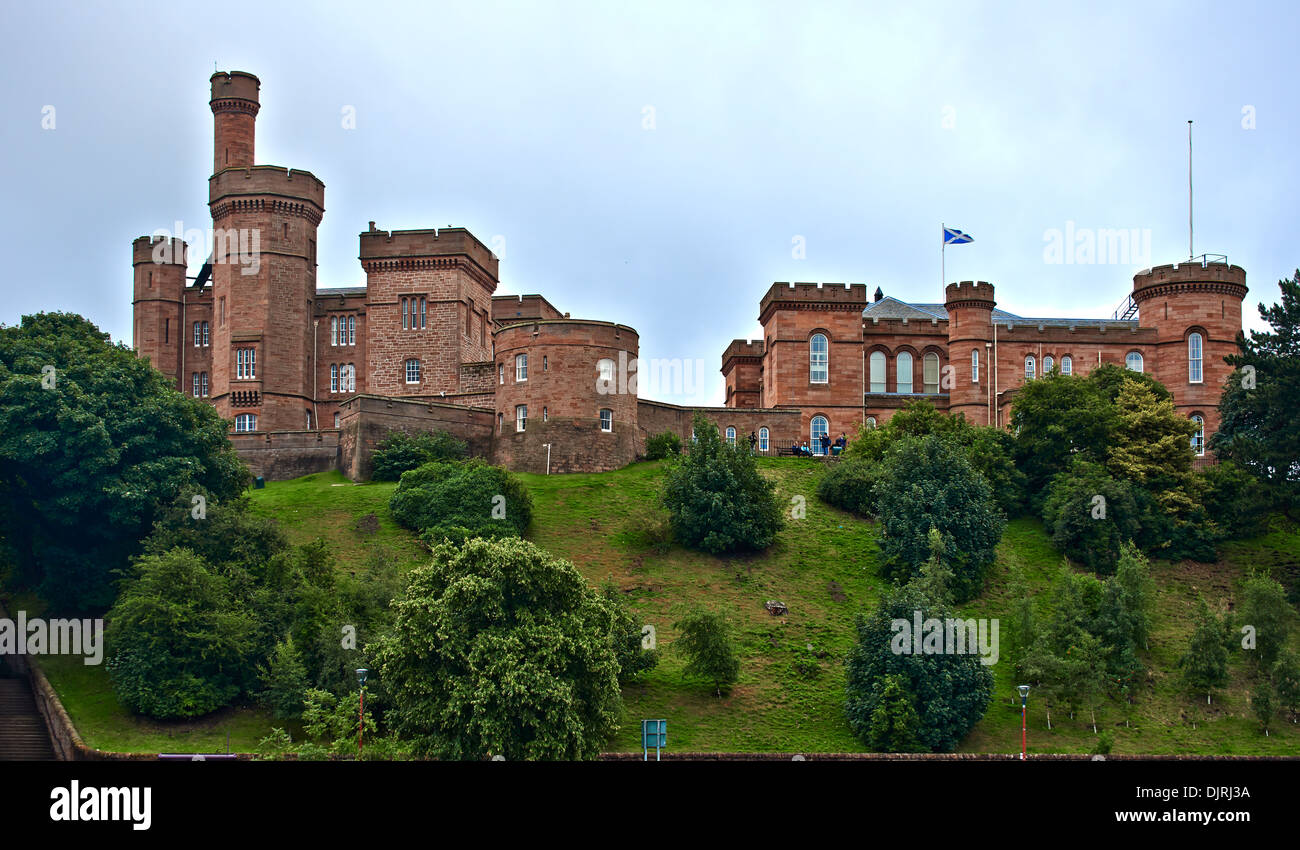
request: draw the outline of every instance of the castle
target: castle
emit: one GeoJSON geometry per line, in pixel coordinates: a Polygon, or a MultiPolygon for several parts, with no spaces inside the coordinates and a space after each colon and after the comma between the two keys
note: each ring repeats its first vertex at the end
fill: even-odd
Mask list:
{"type": "Polygon", "coordinates": [[[260,80],[237,70],[210,77],[214,123],[214,171],[208,182],[213,248],[196,279],[186,279],[186,243],[179,237],[142,236],[133,242],[135,349],[185,392],[206,400],[235,425],[231,440],[256,473],[279,479],[337,467],[354,479],[367,478],[372,448],[393,430],[448,430],[492,462],[532,472],[601,471],[621,467],[641,456],[648,436],[670,429],[689,440],[693,410],[702,411],[731,440],[754,438],[761,453],[802,442],[819,451],[820,435],[855,434],[858,425],[882,423],[906,401],[920,397],[980,424],[1004,425],[1017,388],[1054,368],[1079,374],[1107,361],[1150,372],[1171,390],[1179,410],[1202,425],[1194,444],[1200,454],[1218,422],[1216,405],[1240,323],[1246,273],[1218,258],[1158,267],[1136,274],[1127,307],[1110,320],[1022,318],[997,309],[992,284],[965,282],[947,286],[944,304],[908,304],[858,284],[774,283],[760,301],[761,341],[734,340],[721,355],[727,398],[722,408],[687,408],[639,398],[627,374],[636,370],[639,335],[625,324],[572,318],[539,295],[497,295],[498,259],[464,228],[383,231],[372,221],[359,237],[364,287],[317,288],[315,236],[324,212],[324,184],[310,172],[254,163],[260,80]]]}

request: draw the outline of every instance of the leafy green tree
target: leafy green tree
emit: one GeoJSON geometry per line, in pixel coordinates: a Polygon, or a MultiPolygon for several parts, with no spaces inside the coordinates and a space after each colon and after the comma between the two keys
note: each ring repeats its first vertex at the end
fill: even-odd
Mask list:
{"type": "Polygon", "coordinates": [[[1270,495],[1264,484],[1239,465],[1230,460],[1221,459],[1216,463],[1208,465],[1197,472],[1198,488],[1202,493],[1202,502],[1209,517],[1216,525],[1222,539],[1242,539],[1262,534],[1266,529],[1267,520],[1272,504],[1270,495]]]}
{"type": "Polygon", "coordinates": [[[938,529],[943,543],[943,562],[953,572],[952,591],[958,602],[970,599],[982,590],[986,570],[994,561],[995,549],[1005,526],[1005,518],[994,502],[986,479],[973,469],[960,447],[947,437],[933,433],[925,437],[904,439],[891,448],[885,459],[874,492],[883,532],[884,575],[899,580],[909,580],[930,555],[930,528],[938,529]]]}
{"type": "Polygon", "coordinates": [[[950,753],[982,717],[992,695],[993,675],[976,654],[942,654],[911,653],[911,643],[900,639],[901,632],[893,626],[898,620],[912,624],[918,611],[923,622],[931,618],[946,619],[954,616],[951,610],[927,597],[915,583],[888,589],[871,615],[859,615],[856,621],[857,640],[847,659],[846,714],[851,729],[862,740],[869,743],[875,715],[885,691],[886,677],[899,676],[904,690],[911,696],[921,722],[915,729],[921,749],[950,753]]]}
{"type": "Polygon", "coordinates": [[[714,685],[717,695],[721,696],[721,688],[735,683],[739,677],[740,666],[730,625],[721,614],[697,608],[686,615],[674,625],[679,634],[673,646],[687,658],[684,674],[709,681],[714,685]]]}
{"type": "Polygon", "coordinates": [[[679,455],[681,451],[681,439],[674,431],[665,431],[647,438],[645,449],[645,460],[657,460],[679,455]]]}
{"type": "Polygon", "coordinates": [[[1259,306],[1260,317],[1271,327],[1270,331],[1251,331],[1249,337],[1239,335],[1237,341],[1240,352],[1224,359],[1235,370],[1225,384],[1219,404],[1221,421],[1217,432],[1210,438],[1209,447],[1220,460],[1232,460],[1267,485],[1290,510],[1300,501],[1300,419],[1295,415],[1294,404],[1300,393],[1300,269],[1289,279],[1280,280],[1281,302],[1266,308],[1262,302],[1259,306]]]}
{"type": "Polygon", "coordinates": [[[746,447],[733,447],[722,441],[715,426],[698,412],[694,418],[695,439],[688,454],[669,471],[662,498],[677,540],[684,545],[712,554],[765,549],[772,543],[783,524],[781,507],[776,497],[774,484],[759,474],[755,460],[746,447]]]}
{"type": "Polygon", "coordinates": [[[1043,501],[1042,518],[1055,546],[1069,557],[1100,573],[1111,573],[1119,561],[1120,545],[1141,533],[1143,515],[1131,485],[1126,481],[1114,478],[1099,464],[1076,459],[1067,470],[1054,477],[1043,501]]]}
{"type": "Polygon", "coordinates": [[[227,435],[228,426],[210,405],[179,394],[169,380],[125,345],[114,345],[89,320],[68,313],[43,313],[23,318],[20,326],[0,328],[0,542],[15,567],[15,589],[35,589],[55,611],[99,612],[113,604],[115,571],[124,569],[162,509],[181,496],[204,494],[216,500],[234,499],[247,484],[247,471],[234,452],[227,435]]]}
{"type": "Polygon", "coordinates": [[[658,649],[647,649],[643,647],[642,627],[629,610],[613,582],[606,582],[601,589],[601,596],[609,608],[613,622],[612,637],[614,650],[619,667],[619,681],[623,683],[633,680],[642,673],[654,668],[658,661],[658,649]]]}
{"type": "Polygon", "coordinates": [[[460,463],[432,462],[402,474],[401,479],[390,500],[390,508],[395,519],[404,526],[421,532],[422,537],[431,547],[446,538],[459,542],[472,537],[520,537],[530,524],[532,516],[532,497],[518,477],[503,468],[488,465],[479,458],[460,463]]]}
{"type": "Polygon", "coordinates": [[[1067,376],[1051,373],[1043,378],[1025,383],[1016,394],[1011,413],[1010,423],[1016,446],[1015,465],[1025,474],[1032,507],[1041,511],[1045,491],[1054,476],[1071,465],[1074,458],[1097,462],[1104,459],[1114,425],[1114,413],[1097,383],[1081,376],[1067,376]]]}
{"type": "Polygon", "coordinates": [[[1009,589],[1012,608],[1010,613],[1008,634],[1009,656],[1015,665],[1017,672],[1023,674],[1027,656],[1037,640],[1038,628],[1038,617],[1033,599],[1022,571],[1018,567],[1013,569],[1009,589]]]}
{"type": "Polygon", "coordinates": [[[1288,710],[1292,717],[1292,722],[1295,723],[1300,712],[1300,655],[1290,650],[1284,650],[1273,667],[1272,680],[1275,686],[1280,705],[1288,710]]]}
{"type": "Polygon", "coordinates": [[[142,556],[109,614],[106,634],[107,666],[114,691],[122,705],[139,714],[162,719],[199,717],[232,702],[251,681],[250,655],[255,627],[251,617],[231,596],[226,579],[213,573],[200,557],[185,549],[176,549],[163,554],[142,556]]]}
{"type": "Polygon", "coordinates": [[[404,473],[431,462],[451,462],[463,460],[468,454],[467,444],[444,430],[433,432],[420,432],[412,435],[401,431],[394,431],[378,445],[372,454],[372,479],[378,481],[396,481],[404,473]]]}
{"type": "Polygon", "coordinates": [[[1194,456],[1190,441],[1196,425],[1175,410],[1172,398],[1159,398],[1150,385],[1127,377],[1120,386],[1115,402],[1116,420],[1112,444],[1107,455],[1107,467],[1113,475],[1131,482],[1153,494],[1164,513],[1174,516],[1186,516],[1195,508],[1192,464],[1194,456]]]}
{"type": "Polygon", "coordinates": [[[1202,597],[1199,601],[1196,626],[1186,651],[1178,663],[1183,672],[1183,679],[1189,688],[1206,694],[1208,704],[1212,702],[1212,691],[1226,684],[1228,677],[1227,665],[1228,657],[1225,645],[1226,633],[1224,622],[1212,612],[1202,597]]]}
{"type": "Polygon", "coordinates": [[[1261,677],[1252,691],[1251,696],[1251,707],[1252,711],[1260,723],[1261,729],[1267,737],[1277,709],[1277,698],[1275,690],[1268,680],[1261,677]]]}
{"type": "Polygon", "coordinates": [[[1243,583],[1241,603],[1238,610],[1238,621],[1241,626],[1254,627],[1256,646],[1251,656],[1261,670],[1270,670],[1276,662],[1289,637],[1291,622],[1294,612],[1287,600],[1284,588],[1277,582],[1265,576],[1257,575],[1249,578],[1243,583]]]}
{"type": "Polygon", "coordinates": [[[1155,581],[1151,578],[1149,561],[1131,541],[1120,544],[1120,552],[1114,582],[1119,592],[1120,601],[1129,618],[1129,636],[1135,647],[1148,648],[1152,613],[1156,592],[1155,581]]]}
{"type": "Polygon", "coordinates": [[[263,689],[260,695],[261,703],[269,708],[277,719],[295,719],[302,715],[304,694],[310,686],[305,667],[290,635],[285,640],[277,644],[265,667],[259,667],[259,673],[263,689]]]}
{"type": "Polygon", "coordinates": [[[917,734],[921,721],[902,677],[897,675],[887,675],[882,681],[883,686],[872,715],[867,741],[872,750],[878,752],[916,752],[923,749],[917,734]]]}
{"type": "Polygon", "coordinates": [[[594,759],[616,730],[622,707],[618,682],[619,666],[614,648],[616,623],[609,607],[570,563],[552,557],[528,541],[508,539],[470,539],[461,547],[448,543],[434,547],[430,564],[411,571],[407,589],[393,603],[395,618],[392,630],[368,647],[387,690],[391,728],[420,755],[455,760],[477,760],[499,754],[510,760],[594,759]]]}

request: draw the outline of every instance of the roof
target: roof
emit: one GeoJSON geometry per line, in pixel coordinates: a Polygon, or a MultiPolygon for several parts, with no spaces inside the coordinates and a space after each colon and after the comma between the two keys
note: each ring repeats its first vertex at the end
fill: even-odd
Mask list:
{"type": "MultiPolygon", "coordinates": [[[[863,312],[863,318],[924,320],[937,319],[945,321],[949,318],[945,305],[929,303],[907,303],[885,295],[881,300],[871,303],[863,312]]],[[[1138,319],[1124,320],[1089,318],[1044,318],[1022,317],[994,307],[993,314],[993,323],[1008,326],[1019,325],[1053,327],[1098,326],[1133,328],[1138,327],[1138,319]]]]}
{"type": "Polygon", "coordinates": [[[317,297],[363,295],[367,293],[367,287],[363,284],[362,286],[346,287],[333,287],[327,288],[321,287],[317,287],[316,293],[317,297]]]}

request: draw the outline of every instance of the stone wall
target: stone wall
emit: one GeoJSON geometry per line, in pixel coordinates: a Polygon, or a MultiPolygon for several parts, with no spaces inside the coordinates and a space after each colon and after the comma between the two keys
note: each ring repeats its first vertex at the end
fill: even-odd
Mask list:
{"type": "Polygon", "coordinates": [[[261,476],[269,480],[284,480],[340,468],[340,432],[335,430],[318,431],[283,431],[247,434],[231,433],[230,439],[240,457],[246,462],[254,476],[261,476]]]}
{"type": "Polygon", "coordinates": [[[491,452],[493,414],[491,409],[464,406],[428,400],[399,399],[368,395],[357,395],[343,402],[341,408],[341,425],[339,433],[339,467],[348,478],[355,481],[369,480],[372,468],[371,456],[376,446],[394,431],[403,431],[411,434],[443,430],[466,442],[472,456],[489,457],[491,452]]]}

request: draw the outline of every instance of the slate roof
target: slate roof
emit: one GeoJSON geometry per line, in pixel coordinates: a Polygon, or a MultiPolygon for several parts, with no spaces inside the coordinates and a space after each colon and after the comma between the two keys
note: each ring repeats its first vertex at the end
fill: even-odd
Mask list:
{"type": "MultiPolygon", "coordinates": [[[[948,315],[945,305],[929,303],[907,303],[885,295],[881,300],[869,304],[863,312],[864,318],[923,320],[937,319],[947,321],[948,315]]],[[[1138,328],[1138,319],[1122,320],[1091,318],[1045,318],[1023,317],[996,308],[992,311],[994,324],[1017,326],[1072,327],[1094,327],[1102,325],[1109,327],[1138,328]]]]}

